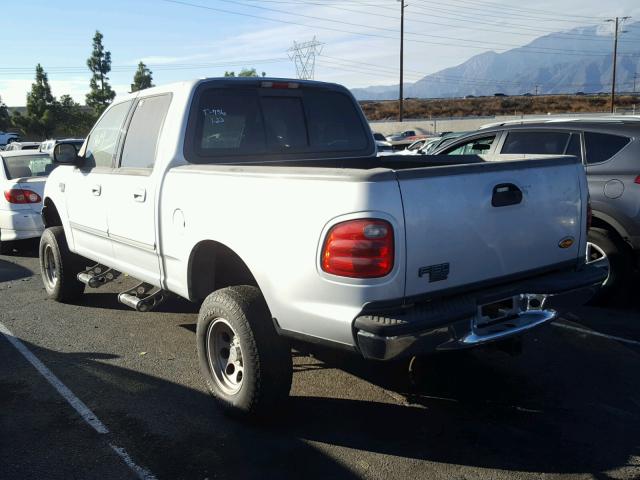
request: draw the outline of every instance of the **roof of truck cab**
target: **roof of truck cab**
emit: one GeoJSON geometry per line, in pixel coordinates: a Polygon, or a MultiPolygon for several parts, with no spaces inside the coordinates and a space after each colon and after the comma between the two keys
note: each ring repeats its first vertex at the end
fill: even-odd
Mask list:
{"type": "Polygon", "coordinates": [[[202,78],[170,83],[141,90],[119,97],[117,103],[119,103],[142,96],[150,96],[155,94],[180,91],[190,91],[195,87],[201,84],[208,83],[243,84],[271,82],[274,83],[289,83],[310,86],[320,86],[331,89],[347,89],[337,83],[324,82],[309,80],[302,80],[289,78],[267,77],[208,77],[202,78]]]}

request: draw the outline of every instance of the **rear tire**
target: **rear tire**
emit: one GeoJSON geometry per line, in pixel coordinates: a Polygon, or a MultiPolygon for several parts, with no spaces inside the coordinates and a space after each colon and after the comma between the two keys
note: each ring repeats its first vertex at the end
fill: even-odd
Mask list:
{"type": "Polygon", "coordinates": [[[248,418],[263,417],[274,412],[283,405],[290,390],[292,378],[292,360],[289,343],[277,334],[264,298],[258,288],[250,286],[233,286],[211,293],[202,304],[199,314],[196,333],[199,364],[208,389],[227,413],[248,418]]]}
{"type": "MultiPolygon", "coordinates": [[[[606,255],[609,265],[609,275],[605,282],[593,298],[591,303],[596,304],[608,305],[623,299],[628,290],[629,282],[632,273],[634,260],[626,244],[620,239],[606,230],[597,228],[591,228],[588,233],[588,241],[594,244],[606,255]]],[[[595,257],[587,259],[589,261],[597,260],[595,257]]]]}
{"type": "Polygon", "coordinates": [[[84,258],[69,251],[62,225],[46,228],[41,238],[39,248],[39,256],[42,278],[48,296],[55,301],[65,303],[78,298],[84,291],[84,284],[77,280],[77,274],[85,268],[84,258]]]}

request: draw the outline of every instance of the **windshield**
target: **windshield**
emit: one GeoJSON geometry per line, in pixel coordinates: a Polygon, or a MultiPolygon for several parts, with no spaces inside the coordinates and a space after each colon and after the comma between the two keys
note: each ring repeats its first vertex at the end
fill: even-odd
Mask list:
{"type": "Polygon", "coordinates": [[[19,155],[21,156],[3,157],[4,164],[8,179],[13,179],[43,176],[48,176],[49,174],[57,165],[53,164],[52,159],[46,155],[19,155]]]}

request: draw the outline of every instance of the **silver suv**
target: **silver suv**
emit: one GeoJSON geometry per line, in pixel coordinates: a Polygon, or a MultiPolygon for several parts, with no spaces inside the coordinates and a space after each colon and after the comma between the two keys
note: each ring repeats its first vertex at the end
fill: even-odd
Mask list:
{"type": "Polygon", "coordinates": [[[531,157],[566,155],[573,155],[581,159],[586,169],[593,212],[592,228],[589,233],[591,259],[606,258],[609,264],[610,275],[601,293],[602,300],[610,299],[623,290],[633,271],[639,265],[640,255],[640,119],[631,117],[607,117],[594,119],[554,119],[493,124],[460,138],[437,149],[433,154],[458,155],[478,155],[488,161],[497,161],[531,157]]]}

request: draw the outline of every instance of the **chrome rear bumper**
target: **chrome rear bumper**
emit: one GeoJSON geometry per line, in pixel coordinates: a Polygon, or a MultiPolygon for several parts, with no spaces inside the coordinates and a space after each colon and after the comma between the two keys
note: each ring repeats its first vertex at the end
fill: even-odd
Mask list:
{"type": "Polygon", "coordinates": [[[424,354],[436,351],[461,349],[486,344],[522,334],[534,328],[554,320],[558,315],[556,306],[574,306],[588,301],[608,274],[597,267],[585,266],[582,270],[557,272],[510,284],[471,292],[451,297],[415,303],[374,313],[369,308],[354,320],[354,332],[358,349],[365,358],[383,360],[411,355],[424,354]],[[514,310],[492,321],[481,315],[481,307],[496,301],[513,297],[514,310]]]}

